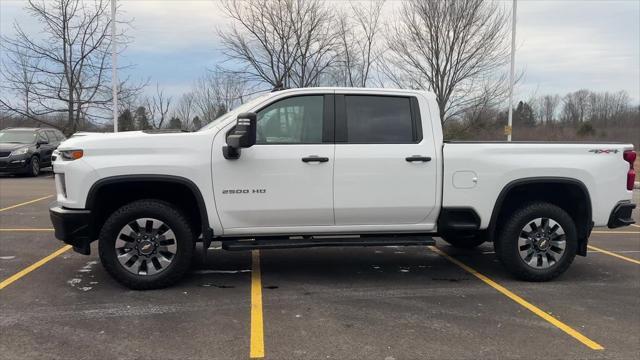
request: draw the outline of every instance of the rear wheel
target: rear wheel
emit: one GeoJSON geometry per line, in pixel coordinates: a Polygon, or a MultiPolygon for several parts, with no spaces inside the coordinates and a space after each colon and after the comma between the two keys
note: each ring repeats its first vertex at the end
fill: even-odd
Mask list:
{"type": "Polygon", "coordinates": [[[182,213],[173,208],[169,203],[155,200],[140,200],[124,206],[112,214],[105,223],[100,233],[99,240],[99,252],[102,264],[109,273],[120,283],[130,288],[139,290],[161,288],[171,285],[179,280],[188,270],[194,249],[194,237],[188,222],[182,213]]]}
{"type": "Polygon", "coordinates": [[[504,266],[516,277],[528,281],[547,281],[557,277],[566,271],[575,258],[577,247],[577,239],[575,223],[571,217],[562,209],[550,203],[539,202],[529,204],[516,211],[511,218],[506,221],[498,238],[494,244],[496,255],[504,266]]]}

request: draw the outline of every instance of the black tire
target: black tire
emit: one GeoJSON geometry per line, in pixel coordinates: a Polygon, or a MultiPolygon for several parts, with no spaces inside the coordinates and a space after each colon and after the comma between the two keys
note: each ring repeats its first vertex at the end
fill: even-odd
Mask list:
{"type": "Polygon", "coordinates": [[[505,268],[518,279],[537,282],[549,281],[563,274],[569,267],[575,258],[577,249],[577,235],[575,223],[567,212],[555,205],[544,202],[528,203],[513,213],[503,224],[494,243],[494,247],[496,255],[505,268]],[[527,264],[520,254],[518,240],[524,227],[536,218],[546,218],[554,221],[561,226],[564,232],[565,247],[564,252],[554,264],[544,269],[538,269],[527,264]]]}
{"type": "Polygon", "coordinates": [[[40,162],[38,157],[36,156],[32,156],[30,160],[30,162],[29,169],[27,174],[32,177],[36,177],[39,175],[40,171],[40,162]]]}
{"type": "Polygon", "coordinates": [[[463,249],[472,249],[477,247],[486,242],[486,235],[483,233],[477,233],[479,234],[467,235],[461,235],[457,236],[453,235],[441,235],[442,239],[453,247],[463,249]]]}
{"type": "Polygon", "coordinates": [[[103,266],[107,272],[123,285],[133,290],[143,290],[163,288],[171,285],[180,280],[189,269],[194,250],[195,240],[189,223],[183,214],[166,202],[155,200],[138,200],[122,207],[109,216],[101,229],[99,237],[99,255],[103,266]],[[115,245],[119,233],[127,224],[141,218],[155,218],[165,223],[174,232],[177,245],[175,254],[170,264],[159,273],[151,275],[138,275],[127,270],[118,260],[115,245]]]}

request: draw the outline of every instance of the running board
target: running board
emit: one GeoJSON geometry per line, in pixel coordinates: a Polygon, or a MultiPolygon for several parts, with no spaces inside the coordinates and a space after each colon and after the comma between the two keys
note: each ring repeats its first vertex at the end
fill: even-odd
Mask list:
{"type": "Polygon", "coordinates": [[[256,239],[222,240],[222,249],[233,251],[260,249],[276,249],[299,248],[324,247],[365,246],[420,246],[435,245],[435,240],[429,236],[398,236],[380,237],[377,236],[373,237],[344,237],[340,238],[334,237],[309,237],[289,238],[273,239],[275,238],[263,239],[256,239]]]}

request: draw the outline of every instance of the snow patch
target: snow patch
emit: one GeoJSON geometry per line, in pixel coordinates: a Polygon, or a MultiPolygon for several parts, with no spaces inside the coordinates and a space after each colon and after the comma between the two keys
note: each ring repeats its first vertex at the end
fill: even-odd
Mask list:
{"type": "MultiPolygon", "coordinates": [[[[97,264],[97,261],[88,261],[83,267],[77,270],[79,278],[74,278],[66,282],[72,287],[76,288],[81,291],[86,292],[92,290],[93,286],[81,286],[85,275],[91,272],[93,266],[97,264]]],[[[98,282],[90,281],[88,285],[93,285],[98,284],[98,282]]],[[[93,278],[93,275],[89,275],[89,278],[93,278]]]]}

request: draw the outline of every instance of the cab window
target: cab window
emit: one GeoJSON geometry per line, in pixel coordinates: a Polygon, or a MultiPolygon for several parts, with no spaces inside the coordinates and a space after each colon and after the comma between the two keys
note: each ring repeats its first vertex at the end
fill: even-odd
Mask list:
{"type": "Polygon", "coordinates": [[[410,97],[392,96],[346,95],[345,99],[346,111],[346,143],[367,144],[397,144],[416,143],[421,140],[420,122],[417,116],[417,103],[413,105],[410,97]]]}
{"type": "Polygon", "coordinates": [[[312,95],[310,96],[298,96],[284,99],[276,102],[268,106],[257,113],[257,144],[307,144],[322,143],[324,107],[324,95],[312,95]]]}

